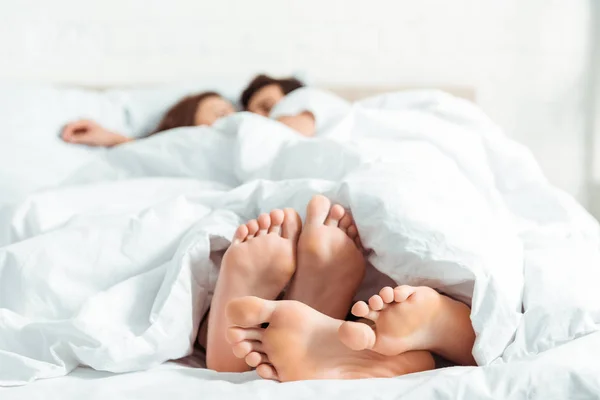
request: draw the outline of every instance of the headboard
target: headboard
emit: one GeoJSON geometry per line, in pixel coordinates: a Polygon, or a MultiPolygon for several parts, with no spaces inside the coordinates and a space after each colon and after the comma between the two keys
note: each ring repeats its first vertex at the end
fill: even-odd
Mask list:
{"type": "MultiPolygon", "coordinates": [[[[474,87],[466,86],[453,86],[451,85],[443,86],[406,85],[381,86],[357,85],[346,86],[338,85],[317,85],[316,86],[330,91],[351,102],[363,99],[369,97],[385,93],[400,91],[424,89],[429,89],[440,90],[461,98],[474,102],[477,100],[476,91],[474,87]]],[[[120,87],[104,87],[83,85],[82,88],[99,91],[113,89],[117,89],[120,87]]],[[[66,87],[77,87],[78,85],[71,85],[67,84],[66,87]]],[[[142,87],[150,87],[153,85],[142,85],[142,87]]]]}
{"type": "Polygon", "coordinates": [[[366,98],[372,96],[388,92],[421,89],[434,89],[444,91],[458,97],[475,102],[476,102],[476,92],[474,88],[465,86],[446,86],[440,87],[432,86],[426,87],[428,86],[328,86],[324,85],[323,88],[329,90],[346,99],[349,101],[354,101],[366,98]]]}

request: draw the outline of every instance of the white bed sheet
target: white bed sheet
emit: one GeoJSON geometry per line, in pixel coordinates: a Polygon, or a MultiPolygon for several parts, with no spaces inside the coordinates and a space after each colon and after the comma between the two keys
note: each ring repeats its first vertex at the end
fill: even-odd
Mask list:
{"type": "Polygon", "coordinates": [[[600,332],[575,340],[536,356],[518,362],[507,364],[502,363],[483,367],[452,367],[395,378],[342,381],[329,380],[282,383],[262,380],[253,372],[241,374],[226,374],[170,362],[149,370],[122,374],[115,374],[84,368],[78,368],[66,377],[44,380],[26,386],[0,390],[1,400],[81,400],[129,400],[136,399],[153,400],[176,399],[180,400],[215,399],[366,399],[429,399],[433,400],[518,399],[596,399],[600,397],[600,365],[597,352],[591,351],[600,347],[600,332]]]}

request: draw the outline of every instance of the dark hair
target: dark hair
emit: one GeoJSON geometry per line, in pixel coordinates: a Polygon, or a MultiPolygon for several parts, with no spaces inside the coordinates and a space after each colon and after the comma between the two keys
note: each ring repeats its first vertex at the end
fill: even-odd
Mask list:
{"type": "Polygon", "coordinates": [[[262,74],[255,77],[248,85],[241,95],[240,102],[244,110],[246,110],[250,101],[254,94],[266,86],[273,84],[277,84],[282,90],[285,95],[286,95],[297,89],[305,86],[304,82],[292,77],[281,79],[273,78],[267,75],[262,74]]]}
{"type": "Polygon", "coordinates": [[[163,131],[180,127],[191,126],[195,126],[195,116],[199,104],[206,99],[212,97],[222,97],[221,95],[215,92],[204,92],[198,94],[186,96],[169,109],[165,114],[154,131],[153,131],[147,136],[150,136],[163,131]]]}

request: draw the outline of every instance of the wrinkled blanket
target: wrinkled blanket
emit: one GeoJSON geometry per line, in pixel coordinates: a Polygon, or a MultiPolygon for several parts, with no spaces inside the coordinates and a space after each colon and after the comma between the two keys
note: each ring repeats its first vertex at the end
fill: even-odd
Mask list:
{"type": "Polygon", "coordinates": [[[509,139],[472,104],[438,92],[410,92],[384,95],[356,103],[322,135],[304,139],[276,121],[244,113],[220,121],[215,127],[183,128],[106,151],[58,187],[39,192],[0,211],[0,385],[18,385],[37,379],[65,375],[81,364],[100,370],[123,372],[143,369],[190,354],[200,319],[209,306],[219,269],[219,260],[238,224],[276,207],[293,207],[302,213],[312,194],[322,193],[352,210],[365,246],[373,250],[369,262],[399,283],[430,286],[470,305],[477,338],[473,353],[479,365],[515,362],[600,330],[600,232],[598,224],[572,198],[548,183],[528,150],[509,139]]]}

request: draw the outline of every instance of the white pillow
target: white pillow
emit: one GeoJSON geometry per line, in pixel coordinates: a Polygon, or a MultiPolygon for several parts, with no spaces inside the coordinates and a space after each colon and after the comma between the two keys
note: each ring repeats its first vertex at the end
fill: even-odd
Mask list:
{"type": "Polygon", "coordinates": [[[185,96],[210,91],[216,92],[224,96],[236,104],[240,93],[245,87],[246,81],[228,81],[218,84],[216,80],[210,80],[214,83],[199,82],[183,83],[140,88],[106,91],[106,95],[122,107],[127,123],[127,130],[121,133],[133,137],[143,137],[154,130],[168,109],[185,96]]]}
{"type": "MultiPolygon", "coordinates": [[[[143,88],[137,88],[107,91],[106,94],[115,102],[120,104],[123,108],[127,122],[128,130],[121,133],[133,137],[144,137],[155,129],[167,110],[185,96],[210,91],[214,91],[227,98],[238,107],[239,97],[252,78],[243,79],[204,78],[200,81],[189,82],[161,85],[143,88]]],[[[296,72],[291,75],[306,83],[308,82],[307,74],[303,72],[296,72]]]]}
{"type": "MultiPolygon", "coordinates": [[[[220,79],[204,79],[200,82],[181,83],[142,88],[100,91],[38,85],[27,85],[0,82],[0,204],[14,202],[39,189],[55,186],[74,173],[98,153],[107,149],[68,144],[60,140],[60,134],[65,124],[71,121],[83,118],[94,120],[110,130],[134,137],[143,137],[153,130],[167,110],[185,95],[207,91],[216,91],[236,103],[241,92],[249,80],[220,79]]],[[[303,80],[303,74],[293,74],[303,80]]]]}
{"type": "Polygon", "coordinates": [[[315,119],[315,128],[317,136],[323,135],[327,130],[336,125],[347,115],[351,108],[351,104],[347,101],[331,92],[317,88],[305,87],[296,90],[288,95],[273,108],[269,116],[270,118],[275,119],[280,117],[296,115],[302,112],[307,111],[312,113],[315,119]]]}

